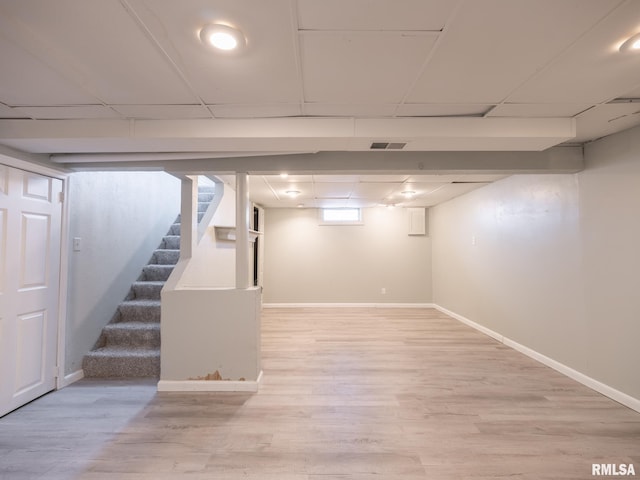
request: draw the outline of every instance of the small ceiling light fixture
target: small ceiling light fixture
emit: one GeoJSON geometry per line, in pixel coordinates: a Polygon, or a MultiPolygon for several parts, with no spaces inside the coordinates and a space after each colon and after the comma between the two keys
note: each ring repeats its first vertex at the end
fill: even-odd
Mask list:
{"type": "Polygon", "coordinates": [[[288,177],[288,173],[284,172],[279,174],[282,179],[286,179],[288,177]]]}
{"type": "Polygon", "coordinates": [[[401,192],[403,196],[407,197],[411,197],[416,194],[416,192],[411,190],[406,190],[402,192],[401,192]]]}
{"type": "Polygon", "coordinates": [[[297,190],[288,190],[284,193],[287,195],[293,198],[297,197],[301,192],[297,190]]]}
{"type": "Polygon", "coordinates": [[[205,25],[201,30],[199,35],[201,40],[204,44],[225,52],[229,52],[243,48],[246,44],[246,40],[242,32],[236,28],[226,24],[217,23],[205,25]]]}
{"type": "Polygon", "coordinates": [[[625,52],[640,52],[640,33],[637,33],[629,38],[619,47],[619,51],[624,53],[625,52]]]}

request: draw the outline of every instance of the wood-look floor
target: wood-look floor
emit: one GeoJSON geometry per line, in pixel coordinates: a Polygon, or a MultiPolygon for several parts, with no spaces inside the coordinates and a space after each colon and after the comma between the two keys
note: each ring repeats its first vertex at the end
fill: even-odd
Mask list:
{"type": "Polygon", "coordinates": [[[84,380],[58,392],[46,396],[0,419],[0,479],[154,479],[347,480],[576,479],[591,479],[591,463],[633,464],[640,479],[640,415],[432,309],[362,309],[265,309],[263,316],[263,356],[264,382],[258,394],[156,393],[153,382],[84,380]]]}

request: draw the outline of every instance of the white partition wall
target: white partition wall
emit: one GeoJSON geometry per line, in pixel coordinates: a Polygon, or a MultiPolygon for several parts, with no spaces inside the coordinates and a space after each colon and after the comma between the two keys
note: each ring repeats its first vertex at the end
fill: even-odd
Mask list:
{"type": "MultiPolygon", "coordinates": [[[[162,291],[161,316],[161,377],[157,388],[161,391],[257,391],[261,376],[260,349],[261,292],[259,287],[240,288],[237,284],[237,269],[242,268],[244,276],[241,280],[243,284],[248,282],[249,233],[237,227],[246,215],[236,216],[236,211],[249,209],[245,193],[238,194],[228,186],[218,182],[215,195],[222,196],[215,203],[217,208],[199,241],[191,249],[182,247],[180,260],[162,291]],[[237,262],[240,244],[243,248],[244,262],[237,262]]],[[[182,181],[183,202],[192,199],[198,183],[188,178],[182,181]]],[[[182,218],[182,229],[195,232],[195,215],[188,214],[182,218]]],[[[188,213],[189,208],[183,208],[183,213],[188,213]]],[[[248,218],[244,230],[248,230],[248,218]]]]}

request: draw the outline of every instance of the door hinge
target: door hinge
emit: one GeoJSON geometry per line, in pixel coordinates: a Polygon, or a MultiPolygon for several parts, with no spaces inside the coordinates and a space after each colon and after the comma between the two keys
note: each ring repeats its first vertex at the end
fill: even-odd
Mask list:
{"type": "Polygon", "coordinates": [[[60,191],[62,192],[59,192],[59,202],[62,203],[63,203],[65,199],[65,195],[64,191],[60,191]]]}
{"type": "Polygon", "coordinates": [[[54,378],[59,378],[59,376],[60,370],[58,366],[54,366],[53,369],[53,374],[54,378]]]}

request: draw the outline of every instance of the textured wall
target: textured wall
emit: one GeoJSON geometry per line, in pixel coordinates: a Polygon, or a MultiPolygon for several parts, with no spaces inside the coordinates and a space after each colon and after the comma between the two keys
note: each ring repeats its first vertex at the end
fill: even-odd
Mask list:
{"type": "Polygon", "coordinates": [[[73,241],[69,242],[69,278],[66,331],[66,374],[81,369],[83,355],[92,348],[102,328],[112,318],[118,304],[126,296],[132,282],[136,279],[178,214],[180,206],[180,182],[169,174],[153,172],[84,172],[71,174],[69,196],[70,220],[69,235],[71,241],[75,236],[82,238],[82,249],[78,253],[72,250],[73,241]]]}
{"type": "Polygon", "coordinates": [[[319,225],[317,209],[267,209],[265,215],[264,303],[431,303],[431,245],[429,236],[408,236],[408,218],[406,209],[368,208],[364,210],[364,225],[337,226],[319,225]],[[381,288],[386,288],[386,294],[381,294],[381,288]]]}

